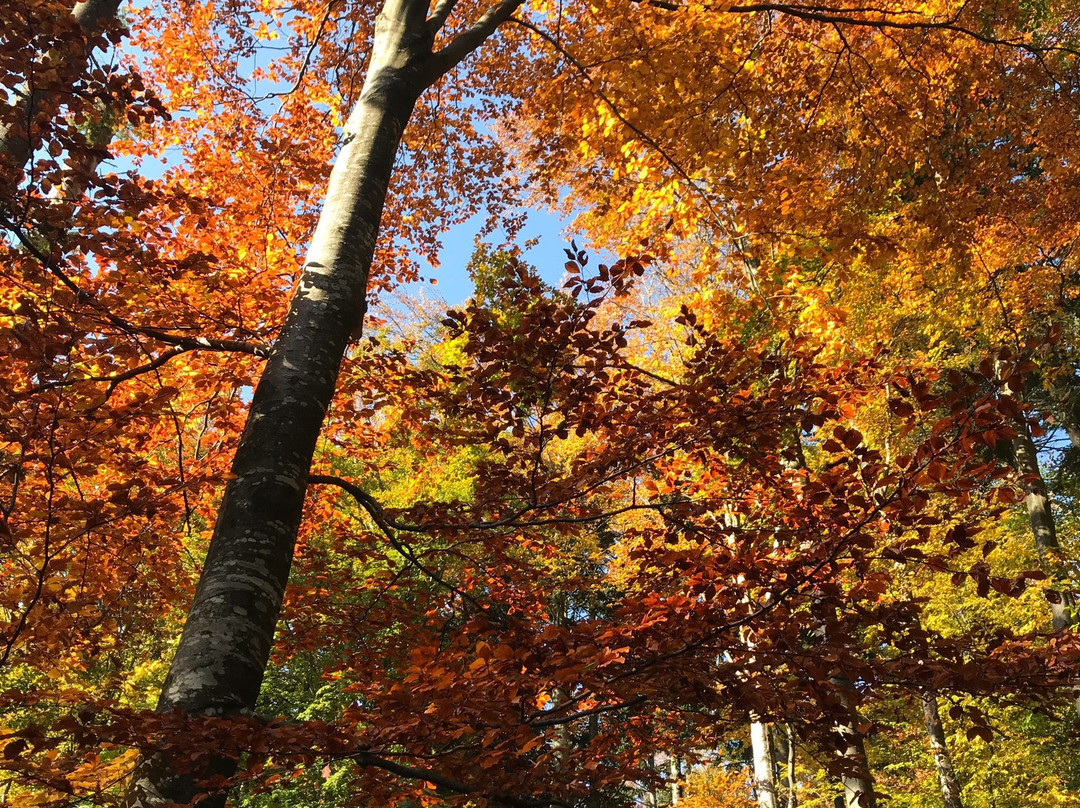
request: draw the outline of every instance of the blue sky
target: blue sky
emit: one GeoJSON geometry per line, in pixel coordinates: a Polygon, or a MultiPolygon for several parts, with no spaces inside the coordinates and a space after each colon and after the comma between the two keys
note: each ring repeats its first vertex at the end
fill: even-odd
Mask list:
{"type": "MultiPolygon", "coordinates": [[[[436,280],[434,287],[427,281],[418,285],[423,293],[429,297],[442,297],[450,306],[457,306],[473,294],[473,285],[466,271],[466,267],[474,252],[475,240],[484,223],[485,214],[479,214],[471,219],[448,230],[442,237],[444,245],[437,269],[423,264],[420,274],[423,278],[436,280]]],[[[563,250],[569,246],[571,235],[563,235],[568,222],[547,211],[534,209],[529,212],[527,224],[512,243],[522,249],[523,260],[536,267],[543,280],[558,286],[565,272],[566,257],[563,250]],[[535,245],[527,246],[529,241],[535,241],[535,245]]],[[[500,231],[485,237],[486,242],[497,248],[503,246],[506,234],[500,231]]]]}

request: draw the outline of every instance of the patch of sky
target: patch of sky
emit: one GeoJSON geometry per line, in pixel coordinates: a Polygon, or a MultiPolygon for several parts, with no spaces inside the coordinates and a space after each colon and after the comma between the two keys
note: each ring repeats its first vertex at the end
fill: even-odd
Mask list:
{"type": "MultiPolygon", "coordinates": [[[[473,295],[474,289],[467,267],[475,251],[486,220],[486,214],[480,213],[468,220],[449,229],[442,237],[443,245],[440,255],[438,266],[433,266],[418,253],[411,253],[419,265],[421,280],[400,287],[402,295],[423,294],[428,297],[436,296],[450,306],[457,306],[473,295]],[[436,289],[430,290],[433,281],[436,289]]],[[[547,210],[529,210],[526,224],[513,240],[509,240],[505,230],[501,229],[482,237],[482,241],[496,249],[518,249],[523,260],[534,267],[545,282],[558,288],[565,279],[565,251],[570,239],[565,233],[566,222],[547,210]]]]}

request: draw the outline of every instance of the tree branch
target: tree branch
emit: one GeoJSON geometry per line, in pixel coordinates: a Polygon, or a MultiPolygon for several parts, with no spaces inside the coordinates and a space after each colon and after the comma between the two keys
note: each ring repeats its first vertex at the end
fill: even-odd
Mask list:
{"type": "MultiPolygon", "coordinates": [[[[907,12],[889,10],[884,8],[856,7],[833,9],[827,6],[764,2],[729,6],[703,5],[703,10],[739,14],[776,13],[804,20],[826,24],[901,30],[941,30],[959,34],[991,46],[1016,48],[1035,55],[1051,52],[1063,52],[1075,56],[1080,54],[1080,50],[1062,45],[1039,46],[1020,40],[1003,38],[982,34],[959,23],[960,12],[945,20],[891,19],[907,12]],[[876,19],[857,16],[859,14],[878,15],[876,19]]],[[[680,11],[689,9],[690,5],[664,0],[629,0],[631,2],[669,11],[680,11]]]]}
{"type": "MultiPolygon", "coordinates": [[[[455,37],[452,41],[439,51],[433,54],[429,62],[428,85],[447,73],[488,39],[500,24],[511,19],[515,11],[523,4],[524,0],[502,0],[497,4],[489,7],[471,27],[455,37]]],[[[441,9],[446,0],[442,0],[436,8],[436,14],[441,13],[441,9]]],[[[450,8],[444,11],[449,14],[450,8]]]]}
{"type": "Polygon", "coordinates": [[[17,394],[22,396],[33,395],[47,390],[70,385],[80,382],[108,382],[109,386],[105,397],[106,401],[121,383],[161,367],[174,357],[193,350],[185,347],[174,346],[146,363],[137,367],[113,376],[94,376],[50,381],[35,386],[17,394]]]}
{"type": "Polygon", "coordinates": [[[407,765],[395,762],[370,752],[362,751],[348,756],[359,765],[382,769],[391,773],[415,780],[423,780],[433,784],[438,789],[457,794],[467,795],[472,794],[481,795],[493,803],[511,808],[537,808],[541,806],[559,806],[559,808],[573,808],[569,802],[553,797],[527,797],[492,794],[488,794],[479,788],[445,776],[431,770],[407,765]]]}
{"type": "MultiPolygon", "coordinates": [[[[616,704],[600,705],[590,709],[582,710],[563,716],[554,716],[536,720],[526,720],[529,726],[540,728],[565,724],[582,718],[628,708],[646,702],[648,698],[644,695],[640,695],[625,701],[616,704]]],[[[566,701],[567,706],[575,701],[566,701]]]]}
{"type": "Polygon", "coordinates": [[[458,0],[439,0],[427,20],[427,27],[432,36],[436,35],[442,28],[445,24],[450,14],[457,5],[458,0]]]}
{"type": "Polygon", "coordinates": [[[587,524],[629,512],[643,510],[657,510],[668,503],[632,504],[588,516],[576,516],[554,517],[530,520],[520,518],[530,511],[547,509],[563,502],[541,503],[524,508],[501,520],[455,523],[434,523],[426,525],[405,523],[388,518],[380,503],[353,483],[333,475],[313,474],[308,477],[309,483],[336,486],[346,491],[361,505],[384,531],[388,528],[402,532],[427,533],[438,530],[485,530],[506,527],[534,527],[561,524],[587,524]]]}
{"type": "Polygon", "coordinates": [[[35,258],[44,269],[55,277],[74,294],[76,301],[86,303],[112,325],[125,333],[138,334],[152,338],[169,345],[180,347],[186,350],[204,350],[245,353],[264,358],[269,356],[270,346],[265,344],[224,338],[190,337],[169,333],[156,328],[139,326],[113,313],[87,293],[50,258],[28,239],[18,226],[6,219],[0,219],[1,223],[13,234],[26,252],[35,258]]]}
{"type": "MultiPolygon", "coordinates": [[[[584,79],[599,99],[611,110],[612,114],[647,146],[659,155],[703,202],[710,217],[725,236],[734,244],[738,238],[732,234],[734,228],[720,216],[705,191],[673,157],[653,138],[630,121],[604,91],[600,85],[589,73],[588,67],[567,50],[556,38],[543,29],[528,21],[517,17],[511,17],[510,21],[520,25],[538,36],[569,62],[584,79]]],[[[648,0],[632,0],[632,2],[644,2],[648,0]]]]}

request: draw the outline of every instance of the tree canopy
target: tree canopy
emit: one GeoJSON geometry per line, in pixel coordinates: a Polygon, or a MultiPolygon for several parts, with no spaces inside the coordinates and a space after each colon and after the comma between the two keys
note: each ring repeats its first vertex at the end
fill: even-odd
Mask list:
{"type": "Polygon", "coordinates": [[[123,7],[110,0],[10,0],[0,11],[0,217],[4,278],[0,292],[0,803],[13,806],[334,805],[667,806],[876,806],[1072,806],[1079,791],[1077,587],[1078,314],[1076,128],[1080,80],[1077,4],[976,0],[875,7],[841,2],[720,4],[635,0],[294,0],[167,0],[123,7]],[[486,222],[467,268],[476,293],[461,305],[403,304],[449,228],[481,214],[486,222]],[[546,283],[514,242],[531,207],[563,212],[570,231],[561,283],[546,283]]]}

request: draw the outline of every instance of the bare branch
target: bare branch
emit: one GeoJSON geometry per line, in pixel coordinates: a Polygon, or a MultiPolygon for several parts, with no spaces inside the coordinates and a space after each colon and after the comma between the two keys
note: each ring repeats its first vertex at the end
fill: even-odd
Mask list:
{"type": "MultiPolygon", "coordinates": [[[[910,19],[913,12],[893,11],[882,8],[867,7],[831,8],[827,6],[766,2],[727,6],[701,5],[704,10],[735,14],[776,13],[822,24],[902,30],[939,30],[960,34],[990,46],[1015,48],[1035,55],[1051,52],[1062,52],[1075,56],[1080,55],[1080,50],[1062,45],[1038,46],[1020,39],[1009,39],[981,33],[960,23],[958,13],[946,19],[910,19]],[[894,19],[898,16],[908,16],[908,19],[894,19]]],[[[689,9],[691,5],[661,0],[629,0],[632,2],[670,11],[680,11],[689,9]]]]}
{"type": "Polygon", "coordinates": [[[308,70],[313,55],[324,33],[332,11],[340,0],[330,0],[318,25],[314,36],[311,41],[303,59],[295,80],[293,84],[288,90],[268,93],[264,98],[272,98],[288,96],[299,89],[308,70]]]}
{"type": "Polygon", "coordinates": [[[447,19],[457,4],[458,0],[439,0],[432,12],[427,21],[427,26],[429,31],[433,36],[439,32],[445,24],[447,19]]]}
{"type": "Polygon", "coordinates": [[[411,779],[424,781],[434,784],[437,789],[457,794],[475,794],[483,796],[490,802],[510,808],[538,808],[542,806],[558,806],[562,808],[571,808],[571,803],[550,796],[530,797],[490,794],[486,793],[480,788],[445,776],[431,770],[398,763],[366,751],[361,751],[348,756],[359,765],[377,768],[411,779]]]}
{"type": "Polygon", "coordinates": [[[511,19],[515,11],[523,4],[524,0],[503,0],[497,4],[489,7],[471,27],[457,36],[448,45],[432,55],[427,77],[429,85],[450,71],[466,57],[482,45],[494,32],[499,25],[511,19]]]}

